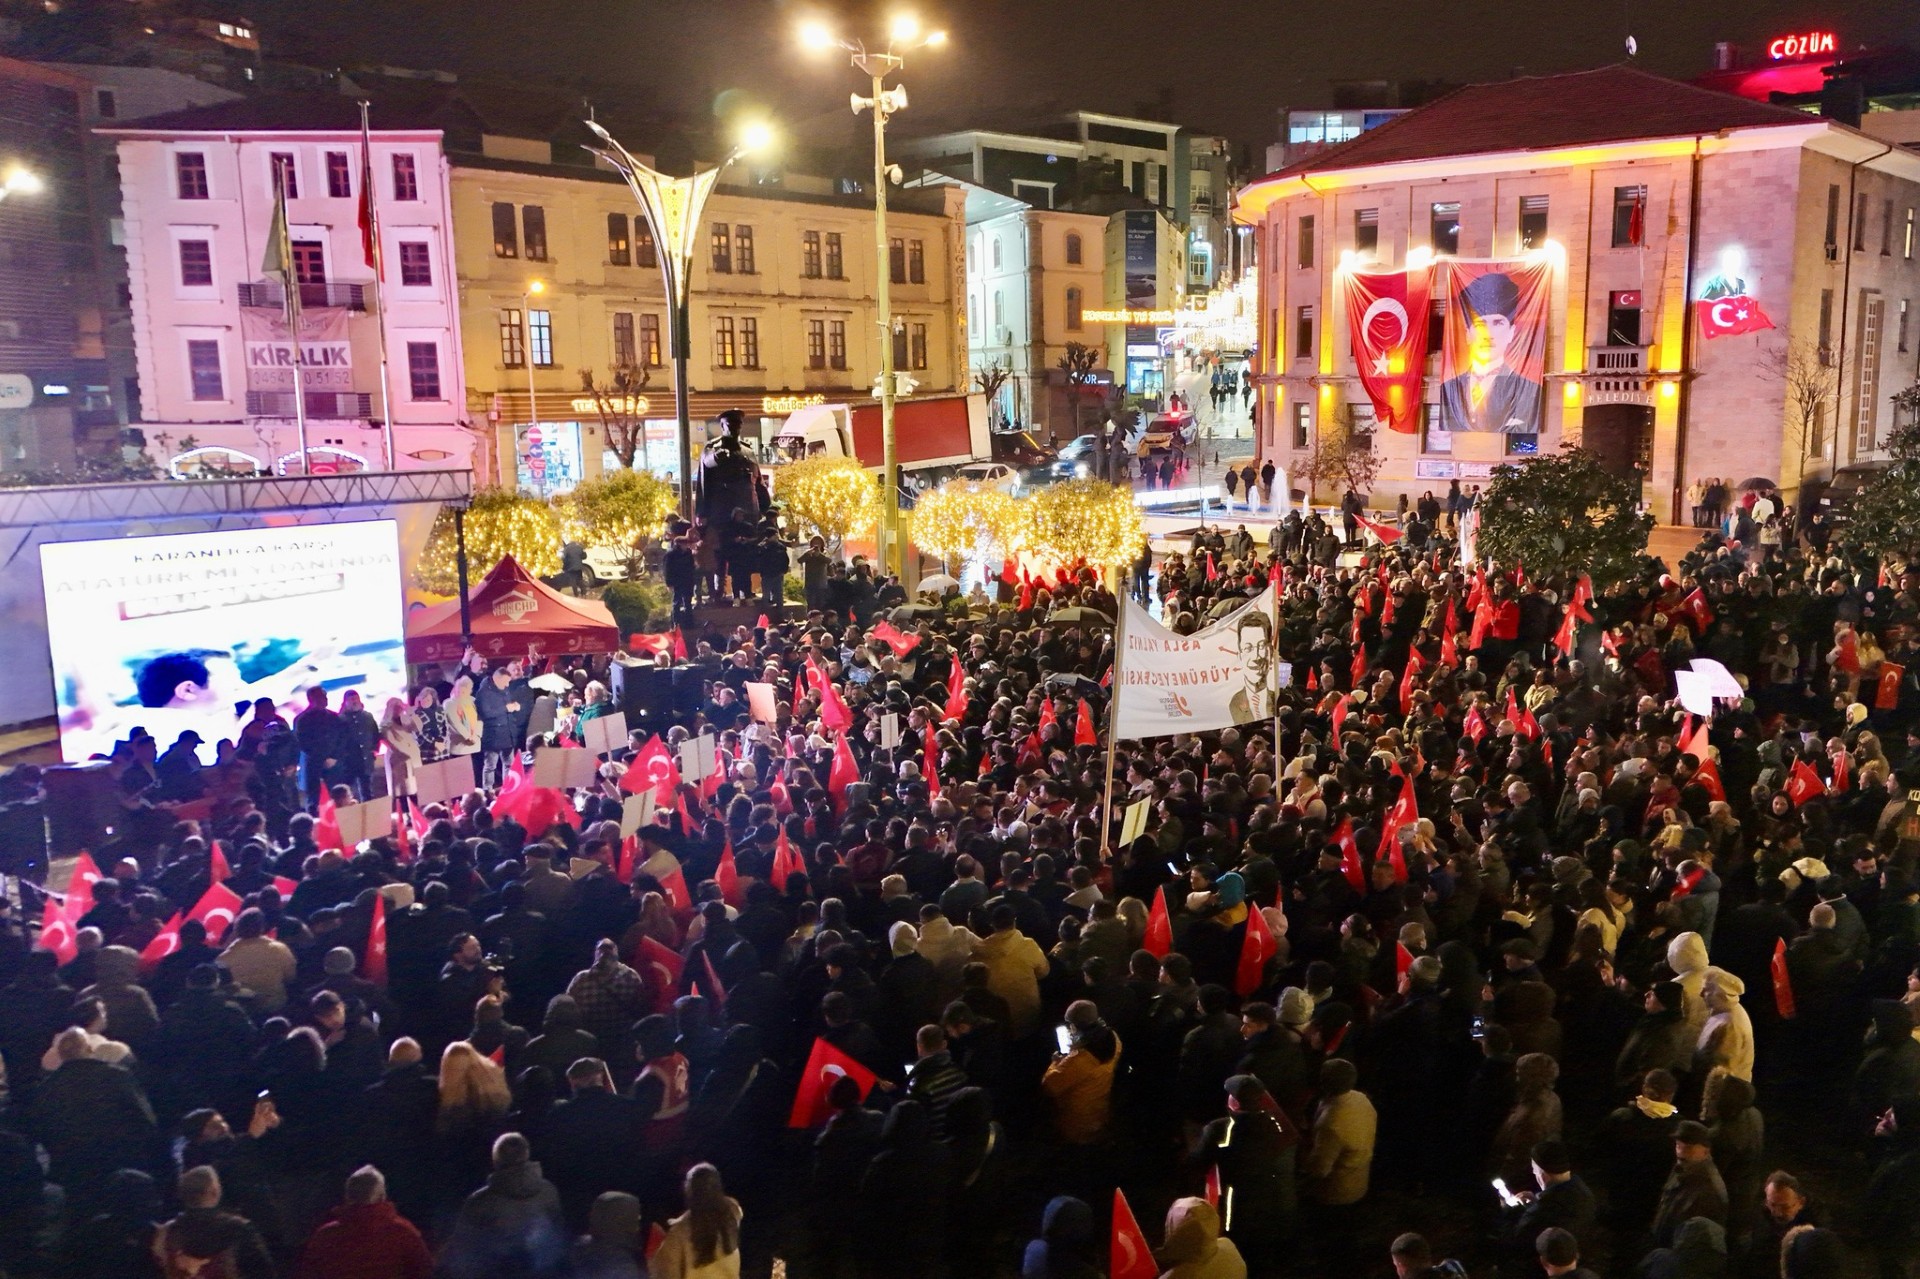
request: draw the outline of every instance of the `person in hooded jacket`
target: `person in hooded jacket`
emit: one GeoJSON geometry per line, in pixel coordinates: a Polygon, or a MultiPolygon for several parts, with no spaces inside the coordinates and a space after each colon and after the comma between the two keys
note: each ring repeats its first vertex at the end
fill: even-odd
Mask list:
{"type": "Polygon", "coordinates": [[[1731,973],[1716,968],[1710,970],[1703,994],[1710,1013],[1698,1040],[1694,1064],[1694,1077],[1706,1082],[1714,1072],[1723,1072],[1751,1082],[1754,1069],[1755,1043],[1752,1021],[1739,1000],[1745,992],[1744,983],[1731,973]]]}
{"type": "Polygon", "coordinates": [[[400,1215],[386,1198],[385,1181],[378,1168],[363,1166],[347,1177],[343,1201],[308,1239],[293,1270],[293,1279],[430,1279],[433,1260],[417,1228],[400,1215]]]}
{"type": "Polygon", "coordinates": [[[1730,1209],[1728,1226],[1736,1248],[1743,1246],[1750,1230],[1766,1174],[1764,1116],[1755,1104],[1756,1092],[1751,1082],[1727,1073],[1708,1083],[1701,1119],[1708,1124],[1713,1143],[1713,1157],[1727,1187],[1730,1209]]]}
{"type": "Polygon", "coordinates": [[[1681,1012],[1690,1042],[1696,1042],[1710,1014],[1705,1002],[1704,991],[1709,964],[1705,941],[1698,932],[1686,931],[1675,936],[1667,947],[1667,965],[1682,990],[1681,1012]]]}
{"type": "Polygon", "coordinates": [[[1292,1120],[1256,1076],[1241,1073],[1226,1081],[1229,1114],[1205,1125],[1194,1151],[1194,1161],[1204,1168],[1218,1167],[1223,1196],[1231,1187],[1231,1213],[1224,1227],[1256,1273],[1265,1273],[1277,1264],[1294,1230],[1297,1211],[1296,1159],[1301,1137],[1292,1120]]]}
{"type": "Polygon", "coordinates": [[[1693,1217],[1682,1223],[1671,1246],[1652,1250],[1642,1259],[1636,1272],[1637,1279],[1721,1279],[1728,1273],[1728,1247],[1725,1230],[1720,1224],[1706,1217],[1693,1217]]]}
{"type": "Polygon", "coordinates": [[[99,1210],[68,1236],[68,1273],[75,1279],[157,1279],[160,1268],[152,1246],[162,1211],[160,1194],[151,1175],[135,1169],[121,1169],[110,1176],[99,1201],[99,1210]]]}
{"type": "Polygon", "coordinates": [[[1853,1106],[1864,1123],[1873,1123],[1895,1103],[1920,1099],[1920,1041],[1915,1041],[1913,1016],[1905,1004],[1894,1000],[1875,1000],[1872,1007],[1873,1022],[1865,1056],[1856,1071],[1852,1086],[1853,1106]]]}
{"type": "Polygon", "coordinates": [[[1069,1196],[1058,1196],[1049,1201],[1043,1214],[1040,1236],[1027,1244],[1022,1258],[1021,1279],[1105,1279],[1106,1267],[1098,1263],[1093,1213],[1085,1201],[1069,1196]]]}
{"type": "Polygon", "coordinates": [[[1247,1279],[1249,1268],[1232,1239],[1222,1236],[1219,1212],[1203,1198],[1185,1197],[1175,1201],[1169,1210],[1163,1243],[1156,1255],[1167,1268],[1160,1279],[1247,1279]]]}
{"type": "Polygon", "coordinates": [[[504,1133],[495,1141],[492,1152],[493,1169],[484,1186],[472,1193],[460,1207],[438,1263],[446,1279],[524,1279],[559,1274],[569,1241],[557,1189],[543,1177],[540,1165],[532,1160],[528,1139],[518,1133],[504,1133]]]}
{"type": "Polygon", "coordinates": [[[886,1119],[878,1148],[859,1182],[860,1224],[857,1233],[864,1243],[860,1272],[864,1279],[939,1279],[947,1273],[945,1252],[947,1193],[951,1176],[947,1147],[933,1140],[930,1113],[922,1103],[909,1099],[897,1103],[886,1119]]]}

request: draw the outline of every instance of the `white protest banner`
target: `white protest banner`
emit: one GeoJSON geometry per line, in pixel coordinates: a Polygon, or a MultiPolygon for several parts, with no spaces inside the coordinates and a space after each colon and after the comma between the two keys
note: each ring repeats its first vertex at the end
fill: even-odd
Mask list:
{"type": "Polygon", "coordinates": [[[624,711],[599,716],[587,722],[581,731],[587,752],[596,755],[608,754],[625,748],[628,733],[624,711]]]}
{"type": "Polygon", "coordinates": [[[767,683],[749,682],[745,686],[748,697],[750,716],[754,722],[773,724],[778,722],[778,710],[775,685],[767,683]]]}
{"type": "Polygon", "coordinates": [[[703,734],[699,737],[682,741],[678,747],[679,768],[683,783],[696,783],[715,772],[715,737],[711,734],[703,734]]]}
{"type": "Polygon", "coordinates": [[[475,787],[472,755],[460,755],[420,766],[416,771],[416,797],[422,806],[435,803],[453,803],[475,787]]]}
{"type": "Polygon", "coordinates": [[[343,843],[349,852],[364,841],[392,834],[392,806],[390,800],[381,800],[343,806],[336,809],[336,817],[343,843]]]}
{"type": "Polygon", "coordinates": [[[1696,714],[1710,719],[1714,713],[1713,686],[1709,676],[1688,670],[1673,672],[1677,688],[1677,697],[1684,708],[1696,714]]]}
{"type": "Polygon", "coordinates": [[[1125,646],[1117,664],[1112,732],[1120,739],[1142,739],[1271,721],[1276,699],[1273,621],[1273,587],[1270,583],[1259,595],[1214,624],[1190,636],[1173,635],[1130,600],[1126,603],[1125,646]]]}
{"type": "Polygon", "coordinates": [[[559,788],[584,788],[593,786],[597,780],[598,758],[590,751],[565,748],[541,748],[536,752],[533,779],[536,786],[559,788]]]}
{"type": "Polygon", "coordinates": [[[1707,679],[1713,698],[1744,699],[1746,692],[1727,668],[1719,662],[1711,659],[1697,658],[1690,661],[1691,671],[1707,679]]]}
{"type": "Polygon", "coordinates": [[[881,719],[881,748],[888,750],[897,749],[900,743],[900,725],[898,712],[887,712],[881,719]]]}
{"type": "Polygon", "coordinates": [[[625,796],[622,802],[621,833],[623,838],[632,836],[639,829],[652,821],[655,808],[655,790],[651,786],[638,793],[625,796]]]}

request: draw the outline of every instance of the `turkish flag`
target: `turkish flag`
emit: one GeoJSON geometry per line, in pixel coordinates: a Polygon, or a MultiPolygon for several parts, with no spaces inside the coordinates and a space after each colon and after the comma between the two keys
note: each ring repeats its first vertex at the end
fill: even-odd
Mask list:
{"type": "Polygon", "coordinates": [[[789,877],[794,874],[804,873],[805,868],[801,859],[792,848],[784,826],[777,827],[776,849],[771,872],[775,889],[782,893],[786,892],[789,877]]]}
{"type": "Polygon", "coordinates": [[[1712,800],[1725,801],[1724,783],[1720,775],[1717,763],[1710,758],[1702,761],[1696,773],[1696,779],[1712,800]]]}
{"type": "MultiPolygon", "coordinates": [[[[102,877],[89,852],[83,850],[77,857],[69,879],[65,903],[70,918],[76,921],[92,909],[94,902],[94,886],[102,877]]],[[[219,846],[216,842],[213,846],[217,856],[219,846]]]]}
{"type": "Polygon", "coordinates": [[[1439,658],[1440,664],[1454,669],[1460,665],[1457,646],[1457,619],[1454,601],[1449,596],[1443,618],[1439,658]]]}
{"type": "Polygon", "coordinates": [[[1350,712],[1350,699],[1343,693],[1331,712],[1331,741],[1336,753],[1340,752],[1342,743],[1342,728],[1350,712]]]}
{"type": "Polygon", "coordinates": [[[1841,793],[1850,789],[1851,755],[1843,750],[1835,753],[1831,758],[1832,778],[1831,789],[1833,793],[1841,793]]]}
{"type": "Polygon", "coordinates": [[[1209,1168],[1206,1178],[1204,1190],[1204,1198],[1208,1204],[1217,1210],[1221,1207],[1222,1193],[1220,1171],[1217,1164],[1209,1168]]]}
{"type": "Polygon", "coordinates": [[[1514,725],[1516,730],[1531,739],[1539,739],[1542,731],[1537,720],[1531,711],[1518,703],[1511,686],[1508,689],[1507,719],[1514,725]]]}
{"type": "Polygon", "coordinates": [[[1693,304],[1703,338],[1710,339],[1772,329],[1776,326],[1753,297],[1742,294],[1715,299],[1698,301],[1693,304]]]}
{"type": "Polygon", "coordinates": [[[664,850],[657,850],[638,869],[638,873],[647,874],[661,885],[663,894],[675,912],[691,912],[692,902],[679,861],[664,850]]]}
{"type": "Polygon", "coordinates": [[[526,773],[522,752],[515,750],[512,754],[512,759],[498,794],[488,809],[496,821],[507,816],[532,829],[526,815],[532,800],[532,787],[526,773]]]}
{"type": "Polygon", "coordinates": [[[1787,958],[1787,944],[1784,938],[1778,938],[1770,962],[1770,973],[1776,1007],[1779,1016],[1784,1019],[1795,1019],[1797,1012],[1787,958]]]}
{"type": "Polygon", "coordinates": [[[837,806],[843,806],[848,787],[859,780],[858,766],[845,733],[836,734],[827,788],[837,806]]]}
{"type": "Polygon", "coordinates": [[[877,1076],[853,1058],[822,1039],[816,1038],[800,1080],[788,1122],[789,1129],[811,1129],[824,1123],[831,1113],[828,1094],[836,1079],[844,1074],[860,1085],[863,1101],[877,1083],[877,1076]]]}
{"type": "Polygon", "coordinates": [[[1378,419],[1396,433],[1417,433],[1427,342],[1430,272],[1419,270],[1392,272],[1347,272],[1342,274],[1354,365],[1378,419]]]}
{"type": "Polygon", "coordinates": [[[1711,759],[1708,737],[1708,723],[1704,719],[1688,734],[1683,733],[1681,753],[1693,757],[1703,763],[1711,759]]]}
{"type": "Polygon", "coordinates": [[[282,876],[273,876],[271,882],[276,889],[281,895],[283,902],[291,898],[298,885],[295,880],[282,876]]]}
{"type": "Polygon", "coordinates": [[[1163,959],[1172,950],[1172,938],[1170,916],[1166,895],[1166,888],[1163,884],[1154,897],[1141,947],[1153,954],[1157,958],[1163,959]]]}
{"type": "Polygon", "coordinates": [[[1575,647],[1575,628],[1577,620],[1575,610],[1569,606],[1565,611],[1562,621],[1553,638],[1553,644],[1564,656],[1571,657],[1575,647]]]}
{"type": "Polygon", "coordinates": [[[1249,901],[1245,934],[1236,970],[1235,985],[1236,994],[1243,998],[1250,996],[1264,982],[1266,966],[1277,952],[1277,945],[1266,921],[1259,908],[1249,901]]]}
{"type": "Polygon", "coordinates": [[[1402,943],[1396,941],[1395,967],[1396,977],[1403,976],[1410,970],[1415,958],[1410,950],[1402,943]]]}
{"type": "Polygon", "coordinates": [[[1359,526],[1364,529],[1384,545],[1390,545],[1405,536],[1401,530],[1369,519],[1363,516],[1356,515],[1356,520],[1359,526]]]}
{"type": "Polygon", "coordinates": [[[922,642],[918,636],[909,636],[899,631],[890,621],[882,620],[871,632],[873,637],[886,643],[894,652],[897,657],[903,657],[922,642]]]}
{"type": "Polygon", "coordinates": [[[655,1012],[665,1012],[672,1006],[678,991],[684,964],[680,955],[653,937],[642,934],[638,944],[628,959],[629,964],[639,973],[649,990],[655,1012]]]}
{"type": "Polygon", "coordinates": [[[671,792],[679,783],[678,771],[672,756],[656,734],[649,739],[634,756],[621,780],[620,787],[624,793],[638,793],[651,784],[658,792],[671,792]]]}
{"type": "Polygon", "coordinates": [[[939,751],[933,725],[929,722],[923,735],[924,749],[922,772],[931,797],[937,797],[941,791],[938,769],[939,751]]]}
{"type": "Polygon", "coordinates": [[[1888,661],[1883,661],[1880,667],[1876,685],[1874,709],[1891,710],[1897,709],[1901,684],[1905,673],[1905,667],[1888,661]]]}
{"type": "Polygon", "coordinates": [[[1475,704],[1468,712],[1463,721],[1462,732],[1477,744],[1487,735],[1488,727],[1478,704],[1475,704]]]}
{"type": "Polygon", "coordinates": [[[1350,670],[1350,686],[1357,690],[1360,686],[1367,670],[1367,656],[1364,648],[1356,646],[1354,652],[1350,670]]]}
{"type": "Polygon", "coordinates": [[[69,914],[67,903],[49,892],[46,896],[38,944],[40,948],[53,952],[62,966],[72,962],[78,954],[76,930],[73,916],[69,914]]]}
{"type": "Polygon", "coordinates": [[[1805,760],[1796,760],[1783,790],[1797,807],[1811,799],[1825,795],[1826,787],[1821,779],[1805,760]]]}
{"type": "Polygon", "coordinates": [[[1400,684],[1400,707],[1403,715],[1411,713],[1416,680],[1425,663],[1416,648],[1409,647],[1406,664],[1400,684]]]}
{"type": "Polygon", "coordinates": [[[1339,825],[1332,834],[1331,841],[1339,847],[1341,854],[1342,872],[1356,893],[1363,895],[1367,892],[1367,880],[1353,831],[1351,819],[1343,817],[1339,825]]]}
{"type": "Polygon", "coordinates": [[[829,729],[843,733],[852,727],[853,717],[843,698],[814,659],[809,657],[805,665],[820,700],[820,718],[829,729]]]}
{"type": "Polygon", "coordinates": [[[1157,1279],[1159,1267],[1121,1189],[1115,1187],[1110,1248],[1109,1279],[1157,1279]]]}
{"type": "Polygon", "coordinates": [[[1098,746],[1098,738],[1091,707],[1085,699],[1080,699],[1073,743],[1078,746],[1098,746]]]}
{"type": "Polygon", "coordinates": [[[323,784],[317,802],[313,835],[317,848],[323,851],[332,850],[346,852],[338,822],[336,808],[329,787],[323,784]]]}
{"type": "Polygon", "coordinates": [[[739,880],[733,848],[729,836],[719,860],[714,877],[726,904],[737,909],[742,905],[744,899],[739,880]]]}
{"type": "Polygon", "coordinates": [[[1393,775],[1402,782],[1401,793],[1389,810],[1383,823],[1381,843],[1375,857],[1376,862],[1383,857],[1389,860],[1394,870],[1396,882],[1406,883],[1408,871],[1396,834],[1404,827],[1411,826],[1420,819],[1411,783],[1407,782],[1397,763],[1392,768],[1393,775]]]}
{"type": "Polygon", "coordinates": [[[385,897],[376,892],[366,946],[359,968],[362,977],[384,988],[388,980],[388,942],[385,897]]]}
{"type": "Polygon", "coordinates": [[[1703,630],[1713,621],[1714,615],[1703,593],[1699,588],[1695,588],[1681,603],[1681,608],[1691,616],[1697,629],[1703,630]]]}
{"type": "Polygon", "coordinates": [[[139,958],[138,969],[141,976],[150,976],[157,968],[160,961],[177,950],[179,943],[179,931],[183,916],[176,912],[143,950],[139,958]]]}
{"type": "Polygon", "coordinates": [[[948,682],[948,697],[944,712],[946,718],[950,720],[964,719],[968,708],[968,700],[965,685],[965,675],[957,654],[953,654],[948,682]]]}
{"type": "Polygon", "coordinates": [[[1040,732],[1057,722],[1057,715],[1053,699],[1049,697],[1043,700],[1036,732],[1040,732]]]}
{"type": "Polygon", "coordinates": [[[671,631],[671,656],[675,662],[685,662],[688,658],[688,651],[683,634],[680,627],[674,626],[671,631]]]}
{"type": "Polygon", "coordinates": [[[221,884],[213,884],[188,913],[188,919],[199,920],[205,926],[208,943],[217,945],[244,906],[243,899],[221,884]]]}

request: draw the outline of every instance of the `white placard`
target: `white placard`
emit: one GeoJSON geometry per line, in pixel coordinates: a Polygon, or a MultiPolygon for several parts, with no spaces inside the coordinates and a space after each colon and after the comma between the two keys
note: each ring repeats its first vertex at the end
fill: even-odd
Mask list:
{"type": "Polygon", "coordinates": [[[558,788],[587,788],[595,785],[600,762],[596,755],[584,749],[545,747],[536,751],[533,778],[535,786],[558,788]]]}
{"type": "Polygon", "coordinates": [[[898,712],[887,712],[881,718],[881,749],[893,750],[898,748],[901,736],[898,712]]]}
{"type": "Polygon", "coordinates": [[[1268,722],[1276,712],[1273,610],[1273,587],[1270,582],[1255,598],[1207,628],[1189,636],[1175,635],[1130,600],[1126,602],[1125,645],[1117,664],[1110,732],[1123,739],[1141,739],[1268,722]]]}
{"type": "Polygon", "coordinates": [[[1708,676],[1690,671],[1674,671],[1678,700],[1687,710],[1710,719],[1715,710],[1711,681],[1708,676]]]}
{"type": "Polygon", "coordinates": [[[1122,847],[1129,846],[1144,833],[1152,801],[1146,797],[1128,806],[1124,814],[1120,842],[1122,847]]]}
{"type": "Polygon", "coordinates": [[[621,832],[623,838],[632,836],[642,827],[652,822],[655,806],[655,791],[650,787],[640,792],[625,796],[622,803],[621,832]]]}
{"type": "Polygon", "coordinates": [[[390,800],[384,799],[336,808],[336,818],[345,848],[350,852],[361,842],[392,834],[392,808],[390,800]]]}
{"type": "Polygon", "coordinates": [[[461,755],[421,766],[415,770],[416,797],[423,806],[433,803],[450,804],[463,797],[474,788],[473,755],[461,755]]]}
{"type": "Polygon", "coordinates": [[[1289,688],[1293,686],[1293,664],[1288,662],[1278,662],[1275,666],[1275,686],[1281,688],[1289,688]]]}
{"type": "Polygon", "coordinates": [[[775,724],[778,720],[778,706],[775,686],[769,683],[747,682],[745,688],[747,693],[750,715],[753,720],[760,723],[775,724]]]}
{"type": "Polygon", "coordinates": [[[1691,671],[1707,678],[1712,696],[1718,698],[1744,699],[1746,694],[1735,676],[1722,664],[1712,659],[1696,658],[1690,662],[1691,671]]]}
{"type": "Polygon", "coordinates": [[[596,717],[585,724],[582,731],[585,748],[589,753],[597,755],[608,754],[625,748],[628,732],[624,711],[617,711],[596,717]]]}
{"type": "Polygon", "coordinates": [[[678,747],[679,768],[683,782],[693,784],[714,773],[715,737],[711,734],[703,734],[697,738],[692,738],[681,742],[678,747]]]}

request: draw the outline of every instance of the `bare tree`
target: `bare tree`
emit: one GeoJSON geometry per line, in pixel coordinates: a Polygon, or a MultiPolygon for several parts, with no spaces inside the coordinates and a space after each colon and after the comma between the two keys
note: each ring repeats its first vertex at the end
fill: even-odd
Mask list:
{"type": "Polygon", "coordinates": [[[613,368],[604,382],[598,381],[590,368],[579,370],[582,389],[586,397],[592,400],[603,429],[607,446],[615,453],[623,467],[632,470],[636,456],[643,451],[646,407],[642,393],[650,381],[647,370],[628,365],[613,368]]]}
{"type": "Polygon", "coordinates": [[[1360,427],[1351,405],[1341,403],[1322,416],[1311,438],[1309,451],[1297,477],[1308,481],[1309,501],[1314,500],[1321,485],[1330,485],[1364,494],[1370,490],[1382,461],[1373,448],[1373,432],[1360,427]]]}
{"type": "Polygon", "coordinates": [[[999,393],[1010,379],[1011,369],[1005,362],[991,359],[987,364],[972,371],[972,378],[976,389],[986,398],[993,423],[997,426],[1005,424],[998,398],[999,393]]]}
{"type": "Polygon", "coordinates": [[[1797,474],[1804,475],[1811,461],[1815,461],[1826,452],[1829,428],[1838,429],[1834,406],[1839,384],[1838,369],[1824,349],[1809,340],[1801,339],[1770,351],[1759,352],[1755,358],[1765,376],[1781,384],[1783,391],[1783,436],[1796,460],[1797,474]]]}
{"type": "Polygon", "coordinates": [[[1058,362],[1058,367],[1065,373],[1071,398],[1072,419],[1074,436],[1079,435],[1081,422],[1080,403],[1082,388],[1094,382],[1102,354],[1098,348],[1075,342],[1069,342],[1064,353],[1058,362]]]}

